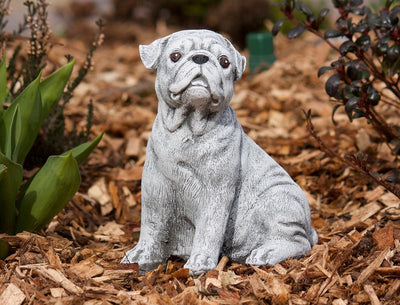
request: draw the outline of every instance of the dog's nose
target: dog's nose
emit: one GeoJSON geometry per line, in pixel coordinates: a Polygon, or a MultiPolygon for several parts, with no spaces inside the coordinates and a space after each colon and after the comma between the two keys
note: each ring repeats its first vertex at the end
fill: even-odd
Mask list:
{"type": "Polygon", "coordinates": [[[197,64],[202,64],[206,63],[209,59],[209,57],[205,55],[196,55],[192,57],[193,62],[195,62],[197,64]]]}

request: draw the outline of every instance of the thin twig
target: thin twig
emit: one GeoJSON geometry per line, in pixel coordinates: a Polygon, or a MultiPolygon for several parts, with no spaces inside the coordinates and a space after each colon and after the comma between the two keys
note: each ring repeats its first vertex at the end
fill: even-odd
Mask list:
{"type": "Polygon", "coordinates": [[[335,151],[329,148],[321,138],[317,134],[312,123],[310,114],[305,113],[307,121],[307,128],[313,138],[317,141],[319,145],[321,150],[330,157],[338,160],[342,163],[351,168],[355,170],[361,174],[371,179],[384,187],[389,191],[399,198],[400,198],[400,189],[399,187],[384,180],[380,176],[376,175],[370,171],[365,164],[358,164],[350,160],[351,159],[344,158],[335,151]]]}

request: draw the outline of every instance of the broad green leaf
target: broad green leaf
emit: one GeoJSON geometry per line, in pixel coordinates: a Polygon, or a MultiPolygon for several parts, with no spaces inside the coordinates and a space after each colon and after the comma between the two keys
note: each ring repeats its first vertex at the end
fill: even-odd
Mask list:
{"type": "Polygon", "coordinates": [[[11,145],[13,148],[11,158],[11,160],[17,160],[19,151],[22,144],[21,140],[22,126],[21,118],[20,109],[19,105],[17,105],[16,110],[14,114],[11,126],[9,139],[10,138],[12,142],[11,145]]]}
{"type": "MultiPolygon", "coordinates": [[[[0,259],[4,259],[8,255],[9,251],[9,247],[8,243],[5,242],[0,240],[0,259]]],[[[7,168],[2,164],[0,164],[0,189],[2,186],[2,181],[6,175],[7,171],[6,173],[7,168]]],[[[0,218],[0,223],[2,228],[3,227],[2,223],[3,219],[0,218]]],[[[2,210],[2,207],[4,203],[2,202],[0,205],[0,210],[2,210]]],[[[1,190],[0,193],[0,198],[1,200],[3,196],[1,190]]],[[[0,229],[0,233],[5,233],[1,228],[0,229]]]]}
{"type": "Polygon", "coordinates": [[[6,146],[5,149],[5,155],[12,160],[13,160],[12,156],[14,151],[18,150],[18,146],[20,138],[21,132],[21,117],[19,109],[19,105],[18,104],[15,108],[9,128],[7,138],[9,141],[6,146]]]}
{"type": "Polygon", "coordinates": [[[14,234],[16,213],[15,204],[16,199],[23,177],[23,170],[21,165],[16,163],[12,161],[0,152],[0,233],[14,234]]]}
{"type": "Polygon", "coordinates": [[[62,154],[62,156],[64,156],[70,153],[72,153],[72,155],[76,160],[78,164],[79,165],[84,162],[93,150],[98,144],[102,138],[102,137],[104,133],[103,131],[99,136],[98,135],[94,141],[88,142],[82,144],[62,154]]]}
{"type": "Polygon", "coordinates": [[[0,117],[2,116],[3,112],[3,108],[6,97],[7,91],[7,77],[6,72],[7,74],[6,65],[6,54],[4,54],[2,60],[0,64],[0,117]]]}
{"type": "Polygon", "coordinates": [[[40,89],[42,101],[42,123],[49,114],[52,109],[59,101],[72,72],[75,61],[74,60],[69,63],[65,65],[42,81],[40,84],[40,89]]]}
{"type": "MultiPolygon", "coordinates": [[[[79,165],[84,162],[87,158],[88,156],[98,144],[103,136],[104,132],[102,132],[96,139],[91,142],[88,142],[80,145],[60,155],[64,157],[71,153],[79,165]]],[[[19,194],[20,198],[24,197],[27,189],[35,176],[34,176],[26,182],[21,189],[19,194]]],[[[21,208],[20,207],[20,201],[18,201],[17,204],[17,209],[21,208]]]]}
{"type": "Polygon", "coordinates": [[[33,145],[39,131],[41,123],[42,111],[41,95],[39,90],[40,80],[40,74],[16,99],[4,113],[0,125],[0,151],[6,151],[6,147],[12,143],[17,143],[17,136],[19,136],[18,152],[12,154],[13,158],[13,161],[22,164],[24,159],[33,145]],[[19,110],[21,118],[21,127],[20,134],[13,134],[12,138],[9,137],[13,119],[16,107],[19,107],[19,110]]]}
{"type": "Polygon", "coordinates": [[[51,156],[45,164],[33,178],[20,199],[18,204],[19,208],[19,213],[17,219],[16,232],[27,231],[38,231],[51,221],[53,217],[59,213],[71,199],[78,189],[81,181],[77,162],[71,153],[65,156],[51,156]]]}

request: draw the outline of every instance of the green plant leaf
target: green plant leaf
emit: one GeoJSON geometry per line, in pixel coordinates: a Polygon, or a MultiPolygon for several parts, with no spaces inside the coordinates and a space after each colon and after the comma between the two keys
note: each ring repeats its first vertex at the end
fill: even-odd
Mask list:
{"type": "Polygon", "coordinates": [[[333,74],[335,75],[330,76],[326,82],[325,85],[325,90],[327,94],[331,97],[335,97],[338,91],[341,80],[341,79],[340,75],[336,74],[333,74]]]}
{"type": "Polygon", "coordinates": [[[342,105],[338,104],[339,105],[335,105],[332,111],[331,118],[334,125],[336,126],[339,124],[334,120],[334,116],[336,112],[342,105]]]}
{"type": "Polygon", "coordinates": [[[400,51],[399,47],[396,45],[394,45],[390,47],[387,52],[387,57],[390,62],[396,62],[399,57],[400,51]]]}
{"type": "Polygon", "coordinates": [[[19,108],[18,104],[15,108],[9,128],[7,136],[6,140],[7,139],[9,139],[9,141],[5,148],[5,154],[8,158],[12,159],[13,152],[17,150],[18,150],[18,144],[20,139],[21,131],[21,117],[19,109],[19,108]]]}
{"type": "Polygon", "coordinates": [[[286,20],[287,19],[283,18],[275,22],[271,31],[272,35],[275,36],[278,34],[282,27],[282,26],[286,20]]]}
{"type": "Polygon", "coordinates": [[[357,106],[360,100],[360,98],[358,97],[354,97],[347,101],[345,105],[345,111],[348,116],[350,121],[354,120],[353,119],[353,112],[357,106]]]}
{"type": "Polygon", "coordinates": [[[42,106],[39,88],[40,80],[40,74],[16,99],[4,113],[1,121],[0,122],[0,150],[5,152],[11,143],[18,143],[17,151],[15,151],[15,146],[12,154],[13,161],[22,164],[24,159],[33,145],[39,131],[41,123],[42,111],[42,106]],[[21,126],[20,133],[9,133],[13,125],[13,120],[17,106],[19,109],[21,120],[21,126]]]}
{"type": "Polygon", "coordinates": [[[98,135],[94,141],[88,142],[82,144],[68,151],[61,155],[64,156],[70,153],[72,153],[72,155],[76,160],[78,164],[79,165],[84,162],[93,150],[98,144],[102,138],[102,137],[104,133],[103,131],[99,136],[98,135]]]}
{"type": "Polygon", "coordinates": [[[308,5],[301,1],[297,1],[295,4],[295,8],[297,9],[307,16],[311,16],[313,15],[313,11],[311,9],[308,5]]]}
{"type": "Polygon", "coordinates": [[[66,85],[69,79],[73,69],[75,61],[73,60],[65,65],[42,81],[40,84],[40,90],[42,102],[42,123],[50,112],[60,99],[66,85]]]}
{"type": "Polygon", "coordinates": [[[325,66],[324,66],[322,67],[318,70],[318,75],[317,73],[318,77],[319,77],[328,71],[333,70],[335,69],[333,67],[325,66]]]}
{"type": "Polygon", "coordinates": [[[7,81],[6,58],[6,54],[4,53],[2,60],[0,64],[0,117],[2,116],[3,112],[3,108],[6,97],[7,91],[7,81]]]}
{"type": "Polygon", "coordinates": [[[381,97],[379,93],[373,86],[369,86],[367,89],[367,98],[370,103],[374,106],[378,105],[379,101],[380,101],[381,97]]]}
{"type": "Polygon", "coordinates": [[[16,212],[15,205],[16,198],[23,178],[23,170],[21,165],[16,163],[12,161],[0,152],[0,233],[4,233],[13,234],[14,232],[16,212]]]}
{"type": "Polygon", "coordinates": [[[32,179],[23,194],[22,198],[19,199],[19,213],[17,219],[16,232],[29,231],[38,231],[51,221],[53,217],[59,213],[71,199],[78,189],[81,181],[77,161],[73,157],[71,152],[65,156],[53,156],[49,157],[46,163],[32,179]]]}
{"type": "Polygon", "coordinates": [[[306,26],[299,24],[301,25],[298,25],[294,28],[290,30],[289,30],[288,34],[288,38],[291,39],[297,38],[298,37],[307,29],[306,26]]]}
{"type": "Polygon", "coordinates": [[[347,55],[347,53],[351,52],[355,52],[353,51],[356,50],[357,47],[356,46],[351,40],[347,40],[340,45],[339,50],[340,54],[343,56],[347,55]]]}
{"type": "Polygon", "coordinates": [[[325,8],[321,9],[321,10],[318,16],[318,19],[322,21],[329,12],[330,10],[328,8],[325,8]]]}

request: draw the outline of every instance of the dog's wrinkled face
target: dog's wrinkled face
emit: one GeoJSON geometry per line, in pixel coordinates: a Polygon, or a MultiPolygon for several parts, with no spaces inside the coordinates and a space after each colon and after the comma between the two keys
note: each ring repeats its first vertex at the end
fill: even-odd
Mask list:
{"type": "Polygon", "coordinates": [[[172,108],[184,107],[189,111],[198,111],[204,115],[222,111],[229,103],[233,94],[233,82],[241,77],[244,70],[246,61],[244,57],[239,54],[228,40],[221,35],[207,30],[188,30],[178,32],[155,41],[149,45],[139,47],[142,60],[146,67],[157,71],[156,89],[158,96],[172,108]]]}

